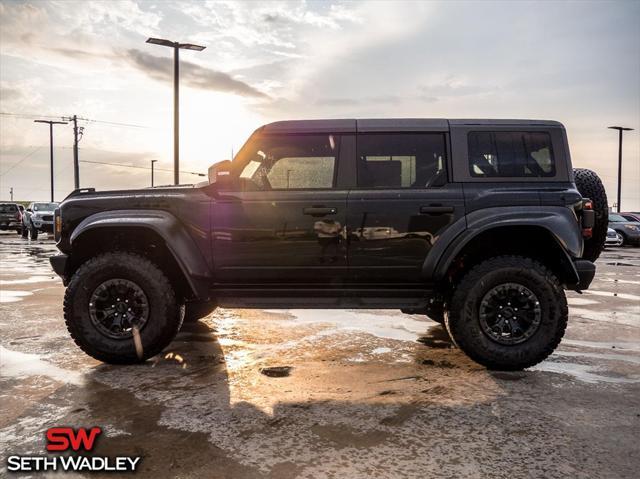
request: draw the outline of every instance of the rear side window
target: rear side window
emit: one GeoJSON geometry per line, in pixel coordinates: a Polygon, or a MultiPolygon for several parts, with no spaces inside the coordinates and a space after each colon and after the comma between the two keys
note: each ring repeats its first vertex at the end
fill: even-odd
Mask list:
{"type": "Polygon", "coordinates": [[[540,132],[485,132],[469,132],[468,137],[469,170],[472,177],[552,177],[556,175],[556,170],[551,143],[551,138],[548,133],[540,132]]]}
{"type": "Polygon", "coordinates": [[[423,188],[442,184],[446,181],[445,160],[445,144],[444,135],[439,133],[420,133],[372,134],[360,133],[357,138],[357,186],[363,188],[423,188]]]}

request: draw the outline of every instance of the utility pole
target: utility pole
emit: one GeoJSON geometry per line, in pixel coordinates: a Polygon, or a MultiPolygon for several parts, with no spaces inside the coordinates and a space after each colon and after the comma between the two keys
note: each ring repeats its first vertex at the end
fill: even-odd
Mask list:
{"type": "Polygon", "coordinates": [[[84,127],[78,127],[77,122],[78,118],[76,114],[71,117],[64,117],[61,119],[68,121],[73,122],[74,144],[73,148],[74,168],[74,189],[80,189],[79,172],[79,157],[78,144],[83,135],[84,127]]]}
{"type": "Polygon", "coordinates": [[[53,141],[53,124],[67,124],[67,122],[60,121],[38,120],[34,120],[35,123],[43,123],[49,125],[50,141],[50,172],[51,194],[51,202],[54,202],[54,164],[53,141]]]}
{"type": "Polygon", "coordinates": [[[207,47],[193,44],[176,42],[164,39],[154,38],[147,38],[146,43],[161,45],[173,48],[174,52],[174,184],[179,185],[179,49],[185,49],[199,51],[203,50],[207,47]]]}
{"type": "Polygon", "coordinates": [[[618,156],[618,178],[617,201],[617,209],[618,213],[621,212],[621,194],[622,172],[622,145],[623,131],[630,131],[634,130],[631,128],[616,126],[610,126],[609,129],[618,130],[619,135],[618,156]]]}
{"type": "Polygon", "coordinates": [[[154,187],[154,163],[158,161],[159,160],[151,160],[151,187],[154,187]]]}

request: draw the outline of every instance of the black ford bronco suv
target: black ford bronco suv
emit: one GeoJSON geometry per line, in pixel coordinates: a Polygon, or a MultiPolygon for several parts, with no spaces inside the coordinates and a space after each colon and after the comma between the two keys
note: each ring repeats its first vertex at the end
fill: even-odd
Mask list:
{"type": "Polygon", "coordinates": [[[232,161],[222,161],[209,168],[209,181],[199,185],[102,192],[84,188],[70,194],[55,213],[55,232],[59,253],[50,262],[67,287],[63,305],[67,327],[78,346],[94,358],[111,363],[137,363],[161,352],[180,330],[182,322],[204,317],[216,307],[269,308],[395,308],[411,314],[422,314],[444,324],[456,345],[477,362],[494,369],[514,370],[529,367],[545,359],[558,346],[567,325],[568,311],[564,290],[586,290],[595,275],[595,261],[603,248],[607,227],[607,199],[600,179],[590,170],[572,170],[565,127],[556,121],[507,120],[371,119],[288,121],[272,123],[257,129],[232,161]]]}

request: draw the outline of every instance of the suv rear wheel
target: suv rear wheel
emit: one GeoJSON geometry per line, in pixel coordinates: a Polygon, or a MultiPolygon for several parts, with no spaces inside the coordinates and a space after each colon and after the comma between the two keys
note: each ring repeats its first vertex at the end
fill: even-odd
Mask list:
{"type": "Polygon", "coordinates": [[[563,336],[567,325],[568,309],[563,289],[554,274],[540,263],[530,258],[515,256],[500,256],[488,260],[472,268],[464,277],[455,290],[445,318],[445,324],[453,341],[473,360],[491,369],[508,370],[518,370],[532,366],[542,361],[554,351],[563,336]]]}
{"type": "Polygon", "coordinates": [[[64,304],[64,315],[67,327],[77,345],[88,354],[101,361],[116,364],[129,364],[141,362],[157,354],[171,342],[180,329],[182,313],[169,280],[157,266],[147,259],[135,254],[123,252],[110,252],[90,259],[79,268],[73,276],[65,293],[64,304]]]}

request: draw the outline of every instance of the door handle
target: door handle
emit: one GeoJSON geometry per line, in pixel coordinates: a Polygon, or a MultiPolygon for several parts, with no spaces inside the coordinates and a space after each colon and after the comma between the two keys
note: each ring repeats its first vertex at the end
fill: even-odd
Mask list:
{"type": "Polygon", "coordinates": [[[307,207],[303,208],[303,215],[309,215],[315,217],[320,217],[328,215],[333,215],[337,213],[337,208],[333,207],[315,206],[307,207]]]}
{"type": "Polygon", "coordinates": [[[423,214],[437,215],[441,214],[454,213],[454,207],[452,206],[430,205],[428,206],[420,206],[420,213],[423,214]]]}

